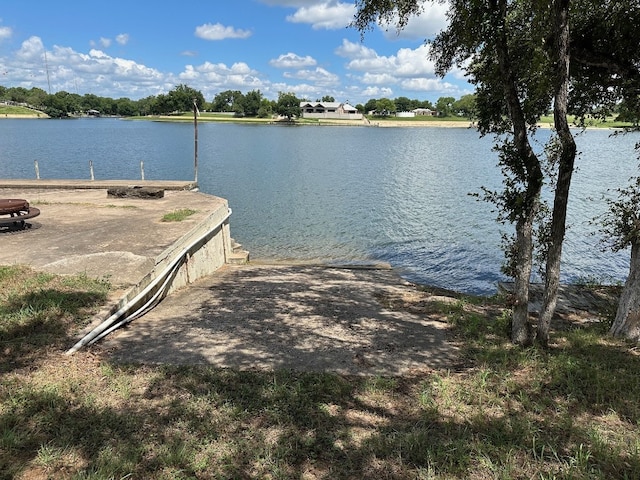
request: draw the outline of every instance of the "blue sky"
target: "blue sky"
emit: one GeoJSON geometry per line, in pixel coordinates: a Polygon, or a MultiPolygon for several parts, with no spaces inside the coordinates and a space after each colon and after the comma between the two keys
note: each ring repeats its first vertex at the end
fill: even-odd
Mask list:
{"type": "Polygon", "coordinates": [[[59,2],[48,0],[0,1],[0,85],[8,87],[38,87],[53,93],[61,90],[82,95],[89,93],[114,98],[127,97],[134,100],[167,92],[180,83],[202,91],[207,102],[224,90],[259,91],[268,99],[277,99],[278,92],[293,92],[300,98],[315,100],[327,95],[354,105],[374,98],[407,96],[412,99],[436,101],[441,96],[459,97],[473,91],[460,71],[453,71],[443,79],[435,77],[433,63],[428,60],[425,41],[446,25],[445,6],[429,3],[421,16],[410,21],[406,29],[398,35],[393,25],[388,29],[376,28],[366,34],[363,41],[355,29],[347,27],[356,11],[353,2],[337,0],[187,0],[167,2],[67,0],[59,2]]]}

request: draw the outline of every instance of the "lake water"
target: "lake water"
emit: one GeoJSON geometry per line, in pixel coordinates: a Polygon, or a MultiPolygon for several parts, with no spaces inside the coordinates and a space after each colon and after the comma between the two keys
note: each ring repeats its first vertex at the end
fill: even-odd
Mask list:
{"type": "MultiPolygon", "coordinates": [[[[500,247],[500,233],[509,229],[496,224],[492,206],[468,195],[483,188],[499,189],[502,181],[490,138],[480,139],[472,128],[440,128],[294,127],[207,123],[199,123],[199,183],[201,191],[227,198],[232,209],[231,234],[257,258],[264,258],[349,263],[389,262],[410,280],[471,293],[492,294],[496,289],[503,257],[500,247]]],[[[145,179],[194,180],[193,125],[110,119],[47,120],[4,120],[0,120],[0,178],[34,178],[34,160],[38,160],[41,178],[89,178],[88,160],[92,160],[96,179],[140,179],[140,161],[144,161],[145,179]]],[[[581,154],[573,180],[567,237],[563,257],[563,282],[589,278],[613,282],[624,280],[628,269],[628,253],[602,252],[590,221],[605,208],[601,198],[608,190],[627,184],[629,177],[638,174],[634,146],[639,139],[636,134],[611,138],[609,130],[589,130],[577,138],[581,154]]],[[[540,132],[542,141],[549,131],[540,132]]]]}

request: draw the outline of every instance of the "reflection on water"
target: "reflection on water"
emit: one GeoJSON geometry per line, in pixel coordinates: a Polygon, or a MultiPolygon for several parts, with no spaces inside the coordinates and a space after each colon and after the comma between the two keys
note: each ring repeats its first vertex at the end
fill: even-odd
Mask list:
{"type": "MultiPolygon", "coordinates": [[[[492,293],[501,277],[500,233],[508,228],[496,224],[492,206],[468,196],[484,187],[497,190],[502,183],[490,137],[480,139],[473,129],[419,128],[287,127],[199,123],[199,182],[202,191],[227,198],[233,211],[231,234],[249,250],[254,257],[342,262],[388,261],[411,280],[474,293],[492,293]]],[[[193,179],[193,125],[125,121],[110,119],[84,119],[67,121],[3,120],[0,124],[0,176],[11,178],[33,177],[33,160],[38,160],[43,178],[88,178],[88,160],[93,160],[96,178],[140,178],[139,162],[144,159],[146,179],[193,179]]],[[[577,138],[582,153],[574,179],[563,268],[565,282],[582,277],[621,280],[627,274],[627,255],[601,252],[589,221],[604,208],[601,196],[637,173],[633,147],[637,137],[609,138],[609,130],[593,130],[577,138]]]]}

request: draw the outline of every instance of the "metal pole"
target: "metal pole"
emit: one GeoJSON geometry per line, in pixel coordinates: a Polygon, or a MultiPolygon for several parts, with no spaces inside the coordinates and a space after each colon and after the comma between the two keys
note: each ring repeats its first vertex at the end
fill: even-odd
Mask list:
{"type": "Polygon", "coordinates": [[[93,162],[92,160],[89,161],[90,173],[90,177],[91,181],[94,181],[94,177],[93,162]]]}
{"type": "Polygon", "coordinates": [[[40,176],[38,160],[34,160],[35,171],[36,175],[36,179],[40,180],[40,176]]]}
{"type": "Polygon", "coordinates": [[[140,164],[141,174],[141,180],[143,181],[145,180],[144,169],[144,160],[141,160],[140,164]]]}
{"type": "Polygon", "coordinates": [[[198,178],[198,131],[197,116],[198,112],[197,103],[197,99],[194,98],[193,101],[194,127],[194,181],[197,186],[198,178]]]}

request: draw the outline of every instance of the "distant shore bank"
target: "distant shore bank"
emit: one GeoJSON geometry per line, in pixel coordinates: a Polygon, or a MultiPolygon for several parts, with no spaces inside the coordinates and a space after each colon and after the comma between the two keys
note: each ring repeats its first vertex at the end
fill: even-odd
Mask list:
{"type": "MultiPolygon", "coordinates": [[[[297,120],[291,123],[292,126],[354,126],[388,128],[454,128],[477,129],[477,123],[466,120],[450,120],[444,119],[412,120],[374,119],[353,120],[321,119],[314,121],[310,121],[303,119],[297,120]]],[[[287,125],[287,122],[270,119],[223,117],[208,116],[206,113],[197,118],[199,122],[208,123],[225,123],[275,125],[287,125]]],[[[157,116],[135,117],[120,117],[126,120],[142,120],[164,122],[193,122],[193,117],[189,115],[174,116],[170,115],[159,115],[157,116]]],[[[0,113],[0,119],[49,119],[50,117],[42,112],[28,114],[0,113]]],[[[608,129],[622,129],[624,125],[603,123],[603,124],[586,126],[585,128],[608,129]]],[[[554,129],[553,122],[545,121],[538,122],[538,128],[554,129]]],[[[573,128],[583,128],[574,125],[573,128]]]]}

